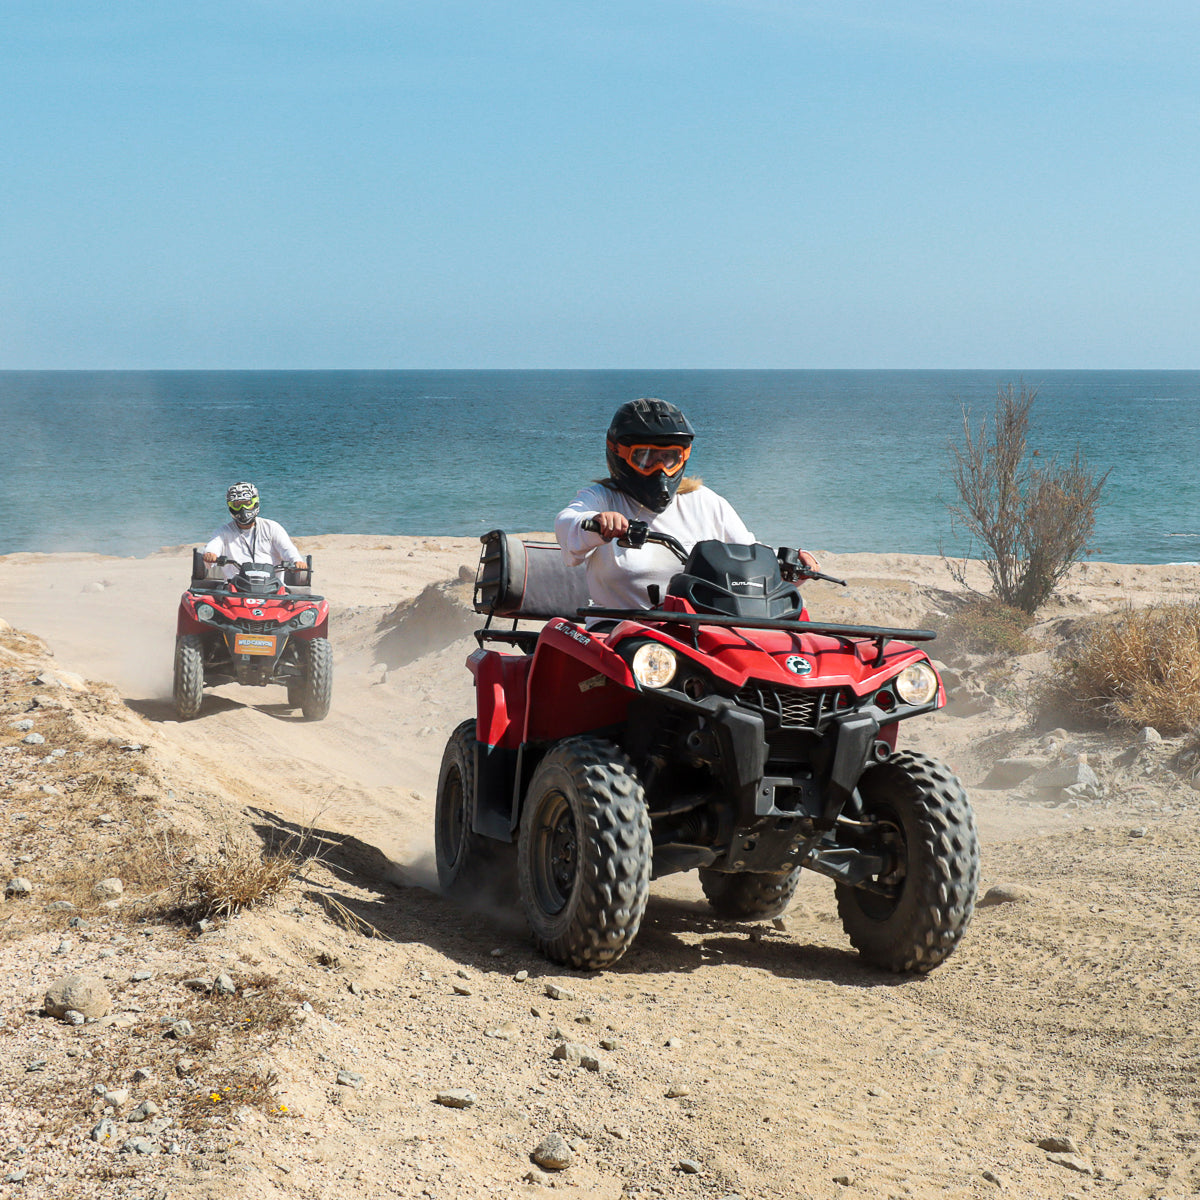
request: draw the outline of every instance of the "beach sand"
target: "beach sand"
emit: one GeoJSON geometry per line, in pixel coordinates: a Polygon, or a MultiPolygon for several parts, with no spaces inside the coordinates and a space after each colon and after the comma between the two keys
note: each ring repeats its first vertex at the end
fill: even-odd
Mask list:
{"type": "MultiPolygon", "coordinates": [[[[140,559],[74,554],[0,556],[0,618],[47,641],[58,668],[113,685],[173,792],[160,802],[197,830],[271,822],[321,829],[341,844],[296,904],[243,915],[196,942],[212,960],[259,963],[325,997],[321,1015],[274,1052],[290,1120],[240,1126],[224,1162],[159,1161],[143,1170],[174,1196],[518,1196],[550,1181],[577,1194],[764,1197],[1191,1196],[1200,1194],[1200,796],[1173,758],[1183,743],[1167,741],[1129,758],[1135,735],[1032,729],[1021,696],[1076,621],[1126,605],[1195,597],[1200,567],[1080,565],[1038,619],[1042,649],[991,672],[987,704],[948,710],[904,725],[901,744],[945,758],[969,786],[983,845],[983,893],[1002,884],[1016,900],[979,908],[958,952],[928,978],[898,979],[867,970],[843,939],[829,882],[805,875],[784,929],[713,921],[692,873],[656,882],[639,940],[615,970],[592,976],[558,970],[531,952],[519,917],[488,905],[466,914],[434,895],[432,821],[438,766],[448,732],[473,713],[469,595],[479,549],[476,539],[332,536],[299,540],[315,561],[314,589],[330,599],[335,695],[328,719],[311,725],[283,705],[282,689],[217,688],[195,721],[176,722],[170,698],[175,606],[189,576],[190,547],[170,548],[140,559]],[[982,786],[996,758],[1033,753],[1094,766],[1104,795],[1078,801],[982,786]],[[615,1041],[598,1074],[550,1061],[555,1026],[578,1042],[615,1041]],[[329,889],[388,936],[368,939],[328,922],[311,894],[329,889]],[[551,1130],[576,1143],[576,1165],[555,1176],[530,1165],[530,1151],[551,1130]],[[461,1113],[431,1103],[441,1087],[470,1087],[480,1102],[461,1113]],[[367,1077],[362,1088],[336,1087],[331,1072],[344,1066],[367,1077]],[[552,979],[572,989],[573,1001],[547,1000],[540,985],[552,979]],[[339,975],[313,964],[318,947],[344,964],[339,975]],[[1037,1144],[1055,1136],[1076,1146],[1056,1153],[1037,1144]]],[[[813,619],[932,628],[964,595],[938,557],[821,554],[822,568],[851,585],[811,584],[804,592],[813,619]]],[[[28,1010],[43,974],[7,944],[0,951],[0,1012],[28,1010]]],[[[9,1036],[2,1070],[15,1081],[28,1045],[9,1036]]],[[[971,563],[969,580],[985,588],[983,568],[971,563]]]]}

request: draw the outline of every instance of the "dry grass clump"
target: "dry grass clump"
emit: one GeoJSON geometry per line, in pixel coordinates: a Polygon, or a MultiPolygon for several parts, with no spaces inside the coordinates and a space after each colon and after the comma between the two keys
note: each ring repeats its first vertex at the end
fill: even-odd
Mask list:
{"type": "Polygon", "coordinates": [[[992,656],[998,655],[1011,656],[1029,652],[1031,645],[1027,633],[1034,620],[1032,615],[1019,609],[991,599],[976,599],[967,602],[937,627],[939,643],[946,645],[951,651],[992,656]]]}
{"type": "Polygon", "coordinates": [[[267,902],[281,893],[289,883],[312,859],[302,852],[302,846],[269,851],[240,837],[231,836],[224,839],[216,852],[196,855],[179,864],[179,874],[174,887],[173,906],[182,917],[189,920],[232,916],[249,907],[267,902]]]}
{"type": "Polygon", "coordinates": [[[1049,684],[1046,700],[1108,724],[1138,728],[1150,726],[1167,735],[1184,733],[1200,725],[1200,603],[1171,603],[1125,612],[1114,617],[1098,619],[1062,664],[1060,675],[1049,684]]]}

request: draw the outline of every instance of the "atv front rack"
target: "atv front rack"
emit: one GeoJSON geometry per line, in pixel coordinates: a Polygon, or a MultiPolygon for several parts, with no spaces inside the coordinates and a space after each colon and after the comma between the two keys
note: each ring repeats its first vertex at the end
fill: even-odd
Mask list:
{"type": "Polygon", "coordinates": [[[635,621],[641,623],[681,624],[690,626],[693,640],[697,639],[699,626],[773,630],[799,634],[817,634],[845,639],[849,641],[867,640],[876,643],[876,666],[882,665],[885,645],[890,641],[897,640],[910,643],[934,641],[937,636],[935,631],[924,629],[906,629],[836,624],[775,618],[749,618],[717,614],[691,613],[659,609],[635,610],[586,606],[577,610],[577,615],[584,619],[598,618],[635,621]]]}

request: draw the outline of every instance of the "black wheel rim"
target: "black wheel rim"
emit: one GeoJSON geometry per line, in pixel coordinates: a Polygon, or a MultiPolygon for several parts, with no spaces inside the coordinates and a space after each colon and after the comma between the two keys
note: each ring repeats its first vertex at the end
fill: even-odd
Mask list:
{"type": "Polygon", "coordinates": [[[440,843],[444,862],[449,866],[456,865],[461,855],[465,823],[464,792],[461,773],[456,767],[448,772],[443,791],[443,804],[441,805],[439,823],[440,843]]]}
{"type": "Polygon", "coordinates": [[[563,910],[572,896],[578,873],[578,837],[574,819],[568,802],[561,792],[553,791],[542,797],[534,833],[530,866],[534,893],[539,909],[549,915],[555,915],[563,910]]]}

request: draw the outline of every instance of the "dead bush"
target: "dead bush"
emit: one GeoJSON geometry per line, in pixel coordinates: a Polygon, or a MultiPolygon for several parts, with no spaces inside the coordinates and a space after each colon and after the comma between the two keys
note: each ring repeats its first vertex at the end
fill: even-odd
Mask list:
{"type": "Polygon", "coordinates": [[[232,916],[246,908],[269,901],[282,892],[291,880],[312,858],[302,853],[302,843],[269,852],[243,837],[231,835],[225,838],[215,852],[198,854],[179,864],[179,873],[173,895],[173,907],[184,919],[191,920],[232,916]]]}
{"type": "Polygon", "coordinates": [[[1048,682],[1045,702],[1108,724],[1138,728],[1150,726],[1167,735],[1181,734],[1200,726],[1200,603],[1173,603],[1126,611],[1114,617],[1098,618],[1072,651],[1062,659],[1059,674],[1048,682]]]}
{"type": "MultiPolygon", "coordinates": [[[[973,430],[968,409],[963,409],[963,444],[949,444],[958,503],[948,504],[956,528],[962,528],[985,549],[982,559],[992,581],[993,593],[1001,603],[1033,614],[1052,594],[1059,581],[1085,553],[1094,529],[1096,509],[1109,472],[1096,476],[1078,448],[1068,465],[1060,465],[1056,459],[1041,460],[1028,446],[1029,413],[1038,393],[1021,382],[1016,392],[1011,384],[998,390],[993,420],[973,430]]],[[[966,562],[949,561],[954,579],[965,587],[966,562]]]]}

